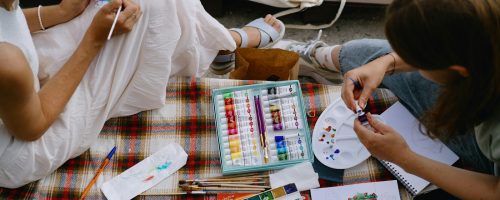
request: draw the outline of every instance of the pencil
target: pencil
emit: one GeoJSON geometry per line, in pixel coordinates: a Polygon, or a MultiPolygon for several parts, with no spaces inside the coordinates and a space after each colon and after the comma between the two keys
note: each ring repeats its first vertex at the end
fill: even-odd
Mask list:
{"type": "Polygon", "coordinates": [[[107,39],[108,40],[110,40],[112,34],[114,30],[116,23],[121,11],[122,7],[122,5],[120,5],[118,9],[113,22],[109,33],[107,39]]]}
{"type": "Polygon", "coordinates": [[[80,198],[80,200],[83,200],[88,192],[91,188],[99,176],[107,165],[114,154],[116,150],[116,145],[109,153],[102,163],[101,164],[99,168],[94,176],[85,189],[82,194],[80,198]]]}

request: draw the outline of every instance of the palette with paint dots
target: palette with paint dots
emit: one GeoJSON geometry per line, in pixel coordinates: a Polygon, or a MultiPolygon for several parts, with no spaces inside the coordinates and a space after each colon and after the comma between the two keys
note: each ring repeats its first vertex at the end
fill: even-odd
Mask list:
{"type": "MultiPolygon", "coordinates": [[[[331,168],[340,169],[344,169],[352,167],[366,160],[371,155],[359,140],[353,129],[354,119],[359,115],[348,109],[343,100],[339,98],[326,108],[319,118],[313,131],[312,142],[312,146],[314,154],[321,163],[331,168]]],[[[372,116],[380,120],[377,114],[372,116]]]]}
{"type": "Polygon", "coordinates": [[[277,82],[212,90],[221,161],[223,174],[230,174],[283,168],[287,166],[306,161],[313,162],[313,157],[310,142],[310,136],[303,105],[302,95],[298,81],[277,82]]]}

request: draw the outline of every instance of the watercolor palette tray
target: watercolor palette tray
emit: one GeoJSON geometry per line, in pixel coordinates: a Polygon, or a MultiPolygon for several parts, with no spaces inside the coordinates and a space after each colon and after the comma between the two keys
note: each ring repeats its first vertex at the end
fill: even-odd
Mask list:
{"type": "MultiPolygon", "coordinates": [[[[331,168],[338,169],[346,169],[355,166],[370,157],[370,153],[359,140],[353,129],[354,120],[357,116],[354,112],[348,109],[343,100],[339,98],[336,100],[325,109],[318,120],[313,131],[312,144],[314,154],[321,163],[331,168]]],[[[378,119],[381,119],[376,115],[372,115],[378,119]]]]}
{"type": "Polygon", "coordinates": [[[260,193],[253,196],[244,198],[244,200],[301,200],[303,199],[295,184],[296,183],[291,183],[280,187],[260,193]]]}
{"type": "Polygon", "coordinates": [[[277,82],[218,89],[212,91],[216,124],[222,169],[222,174],[230,174],[278,169],[306,161],[312,163],[314,159],[311,146],[311,139],[304,108],[301,89],[298,81],[283,81],[277,82]]]}

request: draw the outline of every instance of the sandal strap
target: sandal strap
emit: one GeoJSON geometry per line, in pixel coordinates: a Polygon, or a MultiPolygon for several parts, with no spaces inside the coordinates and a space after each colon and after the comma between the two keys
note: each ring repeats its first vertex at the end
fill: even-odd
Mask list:
{"type": "Polygon", "coordinates": [[[267,43],[278,40],[280,36],[280,32],[276,31],[271,25],[267,24],[264,20],[264,18],[259,18],[255,20],[254,20],[245,26],[247,26],[257,28],[260,32],[261,30],[261,44],[258,46],[264,46],[262,41],[264,41],[264,44],[267,43]],[[263,40],[264,37],[262,36],[266,36],[267,40],[263,40]],[[269,37],[273,40],[271,41],[270,39],[269,41],[269,37]],[[262,34],[262,32],[264,33],[266,34],[262,34]]]}
{"type": "Polygon", "coordinates": [[[231,62],[235,60],[235,53],[229,53],[231,54],[218,55],[215,57],[214,62],[219,63],[231,62]]]}
{"type": "Polygon", "coordinates": [[[240,49],[241,48],[246,48],[248,45],[248,34],[243,30],[239,28],[232,28],[228,30],[233,31],[239,34],[241,39],[240,49]]]}

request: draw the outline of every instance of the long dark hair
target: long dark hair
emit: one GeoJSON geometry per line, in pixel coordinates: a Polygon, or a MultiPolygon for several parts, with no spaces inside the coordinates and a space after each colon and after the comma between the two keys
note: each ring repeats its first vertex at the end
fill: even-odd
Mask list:
{"type": "Polygon", "coordinates": [[[464,66],[469,72],[469,77],[461,77],[448,84],[444,84],[435,106],[421,117],[422,124],[427,128],[429,135],[445,139],[456,134],[464,134],[475,126],[488,119],[499,106],[500,102],[500,3],[496,0],[396,0],[387,8],[387,16],[385,29],[386,35],[395,52],[410,65],[423,70],[442,70],[454,65],[464,66]]]}

